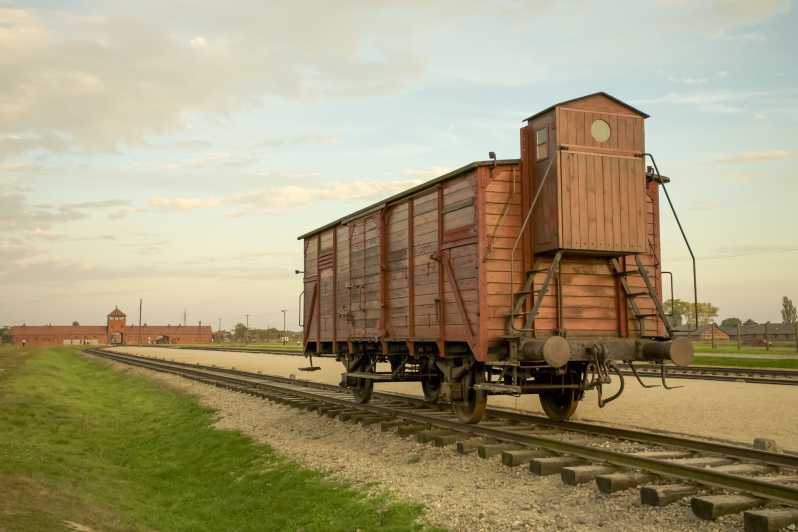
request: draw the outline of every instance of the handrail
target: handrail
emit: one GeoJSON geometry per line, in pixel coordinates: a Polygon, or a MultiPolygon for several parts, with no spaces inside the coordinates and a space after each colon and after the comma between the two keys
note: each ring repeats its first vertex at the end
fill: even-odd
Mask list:
{"type": "MultiPolygon", "coordinates": [[[[694,308],[695,328],[686,332],[690,333],[695,332],[699,329],[697,284],[696,263],[695,256],[685,232],[671,200],[663,179],[662,178],[655,160],[651,153],[645,153],[644,155],[650,158],[654,166],[657,175],[658,181],[664,192],[672,213],[673,214],[689,253],[691,257],[693,278],[694,308]]],[[[671,309],[673,312],[673,304],[671,309]]]]}
{"type": "Polygon", "coordinates": [[[540,183],[520,230],[516,238],[511,252],[510,263],[510,275],[509,279],[510,293],[510,330],[516,332],[521,332],[529,329],[518,329],[514,327],[515,316],[514,307],[515,307],[513,287],[514,271],[514,258],[517,247],[523,235],[544,185],[557,155],[557,154],[551,156],[551,160],[540,183]]]}
{"type": "Polygon", "coordinates": [[[304,327],[303,318],[303,301],[304,291],[305,290],[301,291],[299,295],[298,310],[298,326],[300,327],[304,327]]]}

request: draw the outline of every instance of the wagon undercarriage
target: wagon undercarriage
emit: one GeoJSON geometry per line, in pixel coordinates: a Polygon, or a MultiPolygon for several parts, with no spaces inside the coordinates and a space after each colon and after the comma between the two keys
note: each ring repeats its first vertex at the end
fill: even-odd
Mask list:
{"type": "Polygon", "coordinates": [[[623,364],[631,366],[633,362],[647,362],[661,365],[665,358],[685,366],[692,357],[692,345],[685,339],[652,339],[584,338],[570,341],[562,337],[553,336],[545,340],[517,338],[509,341],[504,352],[515,354],[517,358],[479,362],[461,346],[455,346],[444,358],[437,354],[437,344],[416,343],[417,354],[412,355],[397,342],[388,343],[391,349],[382,352],[382,342],[357,342],[352,344],[352,352],[337,355],[344,367],[340,385],[350,388],[359,402],[369,402],[375,383],[419,382],[425,398],[430,402],[449,401],[461,419],[468,423],[478,422],[485,412],[487,397],[491,395],[539,395],[542,407],[548,416],[554,419],[569,419],[587,390],[596,390],[598,403],[602,406],[618,398],[624,389],[624,379],[618,366],[623,364]],[[614,376],[618,381],[612,394],[605,393],[605,387],[612,384],[614,376]]]}

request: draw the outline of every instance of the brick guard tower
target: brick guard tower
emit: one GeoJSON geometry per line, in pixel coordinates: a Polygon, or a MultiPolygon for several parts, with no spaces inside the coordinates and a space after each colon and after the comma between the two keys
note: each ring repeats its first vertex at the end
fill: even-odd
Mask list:
{"type": "Polygon", "coordinates": [[[113,345],[119,345],[125,343],[126,321],[126,314],[116,307],[116,308],[107,315],[107,334],[108,342],[113,345]]]}

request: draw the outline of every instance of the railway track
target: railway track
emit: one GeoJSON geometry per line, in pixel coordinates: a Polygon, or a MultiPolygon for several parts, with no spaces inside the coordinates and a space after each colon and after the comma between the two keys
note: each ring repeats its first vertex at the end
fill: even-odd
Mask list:
{"type": "MultiPolygon", "coordinates": [[[[729,367],[713,366],[697,366],[681,367],[668,365],[666,369],[666,375],[670,378],[741,382],[764,384],[787,385],[798,385],[798,370],[762,368],[729,367]]],[[[641,377],[660,377],[660,369],[646,365],[636,366],[636,370],[641,377]]],[[[623,375],[633,375],[631,371],[621,370],[623,375]]]]}
{"type": "MultiPolygon", "coordinates": [[[[798,385],[798,370],[770,368],[756,368],[709,366],[696,366],[682,367],[671,365],[666,365],[666,374],[667,378],[689,379],[783,385],[798,385]]],[[[164,345],[159,347],[178,349],[197,349],[228,352],[240,352],[299,356],[303,355],[302,351],[238,347],[189,347],[164,345]]],[[[642,377],[661,378],[660,367],[650,365],[640,364],[635,366],[637,373],[642,377]]],[[[632,372],[620,366],[621,373],[626,376],[633,376],[632,372]]],[[[329,355],[318,355],[316,357],[321,358],[329,355]]]]}
{"type": "Polygon", "coordinates": [[[101,349],[90,349],[89,353],[120,362],[180,376],[365,425],[379,425],[382,431],[394,430],[401,436],[413,436],[420,442],[441,446],[452,445],[461,453],[475,453],[484,458],[501,455],[502,463],[511,467],[524,466],[537,475],[559,474],[564,483],[573,485],[594,482],[601,492],[610,493],[628,489],[639,489],[642,504],[662,507],[690,496],[691,509],[699,518],[708,519],[744,512],[745,531],[774,530],[798,522],[798,456],[764,451],[748,447],[681,437],[665,434],[574,422],[556,422],[538,416],[489,409],[487,421],[477,425],[464,425],[443,405],[428,405],[423,399],[377,392],[369,404],[355,403],[349,392],[336,386],[235,370],[188,364],[118,353],[101,349]]]}

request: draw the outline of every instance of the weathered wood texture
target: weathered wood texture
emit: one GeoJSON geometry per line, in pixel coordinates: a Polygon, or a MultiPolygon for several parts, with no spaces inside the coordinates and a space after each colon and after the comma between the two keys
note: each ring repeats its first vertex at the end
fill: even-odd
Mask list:
{"type": "MultiPolygon", "coordinates": [[[[660,319],[648,316],[641,331],[608,258],[619,257],[621,268],[634,273],[626,276],[632,292],[645,292],[645,284],[630,253],[639,254],[661,301],[662,295],[660,248],[658,183],[646,181],[641,153],[644,149],[643,117],[600,95],[567,104],[535,117],[521,132],[522,161],[504,161],[494,165],[482,163],[465,168],[463,172],[305,237],[304,317],[307,343],[335,345],[339,351],[354,341],[378,340],[384,350],[389,342],[406,342],[410,350],[417,342],[433,342],[440,347],[451,342],[468,343],[478,360],[485,360],[490,346],[502,342],[507,332],[506,318],[529,270],[534,269],[533,290],[541,287],[554,249],[565,249],[559,275],[544,297],[531,329],[537,335],[566,334],[570,336],[657,336],[666,332],[660,319]],[[547,168],[551,169],[524,235],[518,235],[547,168]],[[610,136],[604,143],[594,139],[590,127],[597,118],[609,123],[610,136]],[[545,150],[541,150],[536,129],[546,128],[545,150]]],[[[654,301],[645,296],[634,299],[642,314],[655,314],[654,301]]],[[[523,318],[517,318],[515,328],[524,328],[523,318]]]]}
{"type": "Polygon", "coordinates": [[[644,166],[642,155],[644,148],[643,117],[603,96],[598,95],[578,102],[572,102],[535,118],[527,128],[527,143],[533,148],[529,151],[534,161],[526,170],[533,192],[544,182],[535,212],[534,246],[537,253],[558,249],[607,253],[639,253],[647,250],[644,220],[643,192],[645,188],[644,166]],[[602,141],[593,136],[592,127],[597,121],[607,125],[609,137],[602,141]],[[545,149],[541,150],[541,138],[547,138],[545,149]]]}
{"type": "Polygon", "coordinates": [[[479,334],[479,305],[476,206],[477,181],[475,170],[382,209],[305,239],[305,305],[304,316],[309,342],[345,342],[353,339],[412,340],[444,338],[449,341],[477,343],[479,334]],[[319,291],[315,305],[311,305],[311,296],[316,285],[319,291]]]}

